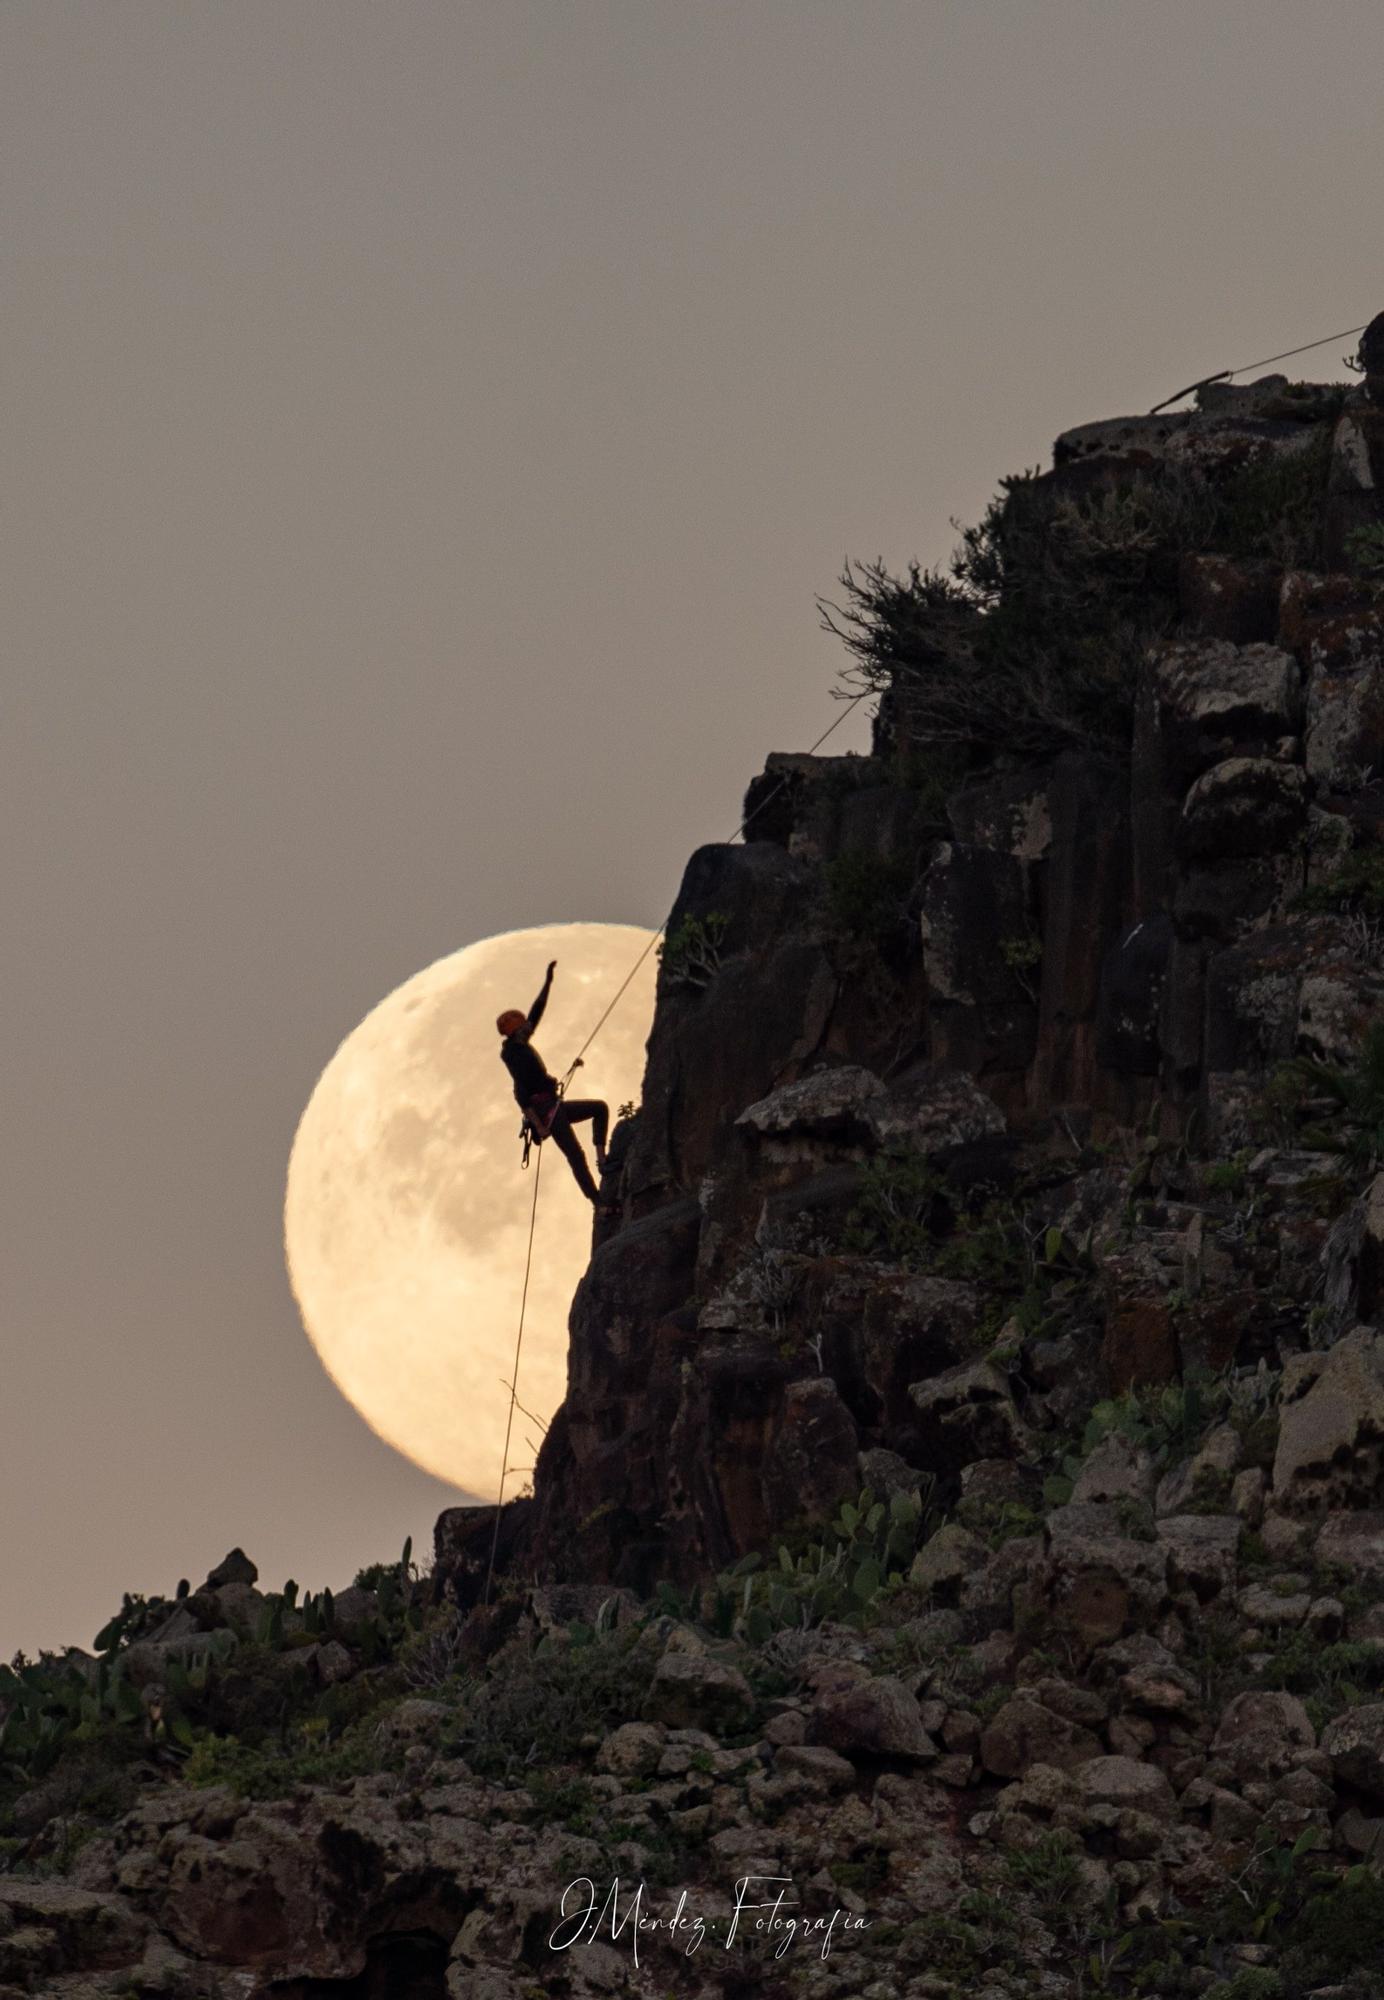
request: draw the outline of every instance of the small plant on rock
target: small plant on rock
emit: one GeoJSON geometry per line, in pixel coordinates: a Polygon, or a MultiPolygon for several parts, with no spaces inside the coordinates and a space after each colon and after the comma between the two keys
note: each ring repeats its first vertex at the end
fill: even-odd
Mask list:
{"type": "Polygon", "coordinates": [[[885,1502],[865,1488],[856,1502],[844,1502],[822,1538],[795,1556],[785,1543],[779,1546],[775,1565],[755,1551],[718,1578],[716,1598],[722,1626],[754,1644],[761,1644],[778,1630],[813,1627],[829,1620],[862,1626],[868,1623],[880,1598],[900,1586],[915,1553],[938,1524],[932,1479],[925,1478],[914,1493],[897,1491],[885,1502]]]}
{"type": "Polygon", "coordinates": [[[721,967],[721,950],[730,922],[729,917],[712,911],[703,918],[686,916],[667,933],[657,950],[662,976],[669,985],[684,985],[699,990],[708,985],[721,967]]]}

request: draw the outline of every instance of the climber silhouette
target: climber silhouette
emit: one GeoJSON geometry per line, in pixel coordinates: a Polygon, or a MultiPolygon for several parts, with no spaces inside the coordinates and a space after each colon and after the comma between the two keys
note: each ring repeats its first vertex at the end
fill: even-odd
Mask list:
{"type": "Polygon", "coordinates": [[[527,1016],[517,1010],[507,1010],[498,1016],[496,1026],[502,1038],[501,1057],[513,1080],[515,1096],[530,1131],[539,1141],[551,1136],[568,1162],[577,1184],[593,1205],[599,1205],[599,1196],[574,1124],[592,1120],[597,1173],[605,1173],[609,1110],[605,1101],[561,1098],[558,1085],[530,1040],[544,1013],[557,961],[548,964],[545,981],[527,1016]]]}

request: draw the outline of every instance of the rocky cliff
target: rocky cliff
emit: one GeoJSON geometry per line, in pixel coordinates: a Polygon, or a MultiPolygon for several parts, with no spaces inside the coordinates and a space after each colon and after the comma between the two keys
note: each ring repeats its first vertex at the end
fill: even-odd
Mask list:
{"type": "Polygon", "coordinates": [[[611,1143],[610,1204],[572,1308],[568,1389],[523,1500],[442,1515],[430,1574],[404,1559],[333,1599],[264,1592],[239,1554],[171,1604],[129,1602],[92,1653],[21,1665],[4,1680],[0,2000],[16,1995],[662,1996],[1199,1994],[1226,2000],[1384,1993],[1384,514],[1384,317],[1362,342],[1360,385],[1214,385],[1191,413],[1088,424],[1057,440],[1052,469],[1009,482],[946,576],[848,570],[828,617],[850,648],[846,689],[880,696],[871,756],[772,756],[747,793],[748,840],[693,855],[668,922],[642,1101],[611,1143]],[[562,1935],[563,1891],[619,1878],[652,1919],[641,1951],[605,1923],[562,1935]],[[734,1917],[745,1877],[783,1887],[774,1918],[734,1917]]]}

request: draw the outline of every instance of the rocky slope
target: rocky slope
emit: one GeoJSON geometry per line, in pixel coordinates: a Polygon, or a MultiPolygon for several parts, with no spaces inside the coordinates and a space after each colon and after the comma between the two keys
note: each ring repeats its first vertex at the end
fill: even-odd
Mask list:
{"type": "Polygon", "coordinates": [[[128,1603],[93,1653],[25,1665],[4,1681],[0,1995],[658,1996],[1215,1994],[1221,2000],[1384,1991],[1384,796],[1384,320],[1366,334],[1358,389],[1269,381],[1207,390],[1193,413],[1082,426],[968,538],[959,579],[858,582],[847,635],[881,701],[871,757],[773,757],[748,792],[749,840],[693,855],[669,921],[642,1103],[611,1145],[614,1202],[573,1305],[568,1389],[527,1496],[502,1512],[498,1585],[482,1603],[494,1510],[445,1513],[426,1577],[405,1557],[332,1600],[264,1592],[240,1554],[171,1603],[128,1603]],[[642,1882],[644,1930],[580,1932],[576,1881],[620,1878],[619,1911],[642,1882]]]}

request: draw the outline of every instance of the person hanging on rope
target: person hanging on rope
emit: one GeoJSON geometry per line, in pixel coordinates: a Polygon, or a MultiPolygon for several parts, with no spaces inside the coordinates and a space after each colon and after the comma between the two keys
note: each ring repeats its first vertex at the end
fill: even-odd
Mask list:
{"type": "Polygon", "coordinates": [[[546,1008],[556,966],[555,960],[548,965],[544,984],[527,1015],[513,1009],[500,1013],[495,1024],[502,1039],[500,1055],[513,1080],[514,1094],[531,1134],[540,1141],[551,1136],[567,1160],[580,1189],[596,1207],[601,1201],[574,1125],[588,1120],[592,1122],[597,1173],[605,1174],[609,1109],[605,1101],[566,1099],[530,1040],[546,1008]]]}

